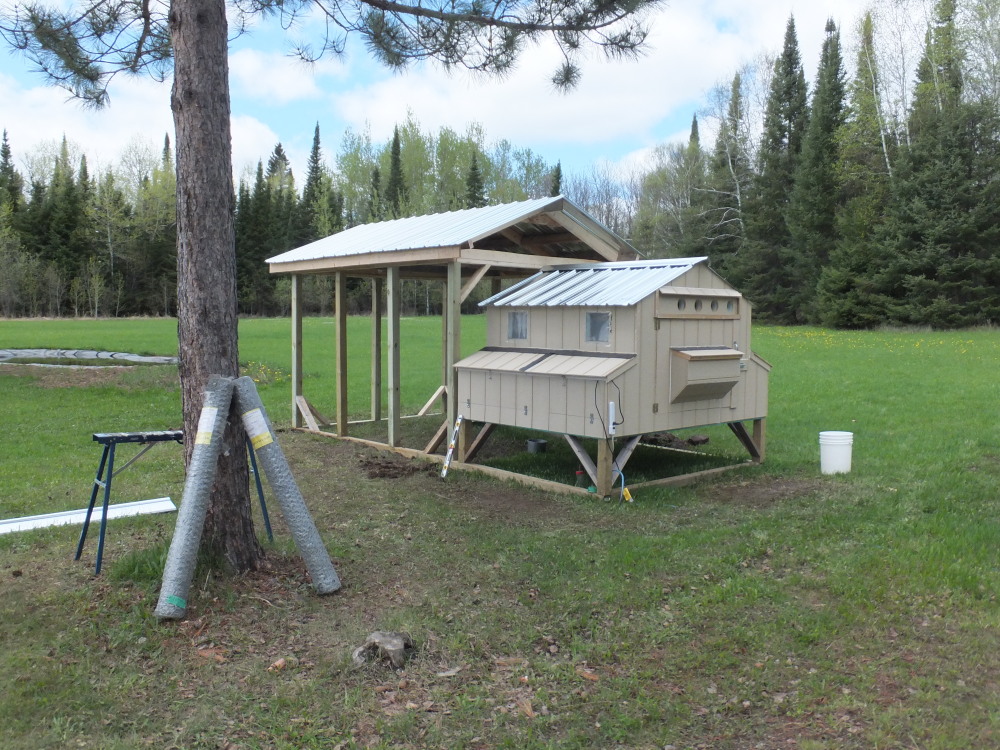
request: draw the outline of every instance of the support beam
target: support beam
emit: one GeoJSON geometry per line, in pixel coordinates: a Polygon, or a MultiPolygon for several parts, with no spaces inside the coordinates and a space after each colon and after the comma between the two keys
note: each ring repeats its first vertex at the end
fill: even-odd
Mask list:
{"type": "Polygon", "coordinates": [[[447,291],[447,297],[445,301],[447,308],[447,336],[445,358],[447,370],[444,384],[447,389],[446,399],[447,405],[446,412],[448,424],[454,425],[458,414],[457,409],[457,375],[454,365],[461,359],[461,331],[460,327],[461,319],[461,264],[457,260],[448,264],[447,291]]]}
{"type": "Polygon", "coordinates": [[[298,407],[297,399],[303,395],[303,378],[302,323],[301,276],[294,273],[291,277],[291,348],[292,422],[292,427],[302,427],[303,422],[298,407]]]}
{"type": "Polygon", "coordinates": [[[618,481],[618,477],[624,472],[624,468],[641,439],[644,435],[635,435],[628,439],[618,453],[614,460],[614,464],[612,474],[612,484],[618,481]]]}
{"type": "Polygon", "coordinates": [[[308,401],[302,396],[296,396],[295,401],[300,422],[304,420],[310,430],[319,431],[319,426],[318,421],[308,401]]]}
{"type": "Polygon", "coordinates": [[[453,454],[453,460],[464,463],[467,459],[469,427],[469,421],[462,418],[458,431],[456,443],[453,454]]]}
{"type": "Polygon", "coordinates": [[[434,405],[438,398],[439,398],[446,392],[445,385],[440,385],[423,407],[418,411],[417,416],[423,416],[430,412],[430,410],[434,405]]]}
{"type": "Polygon", "coordinates": [[[753,419],[753,441],[757,449],[757,458],[755,459],[757,463],[762,463],[766,455],[766,418],[753,419]]]}
{"type": "Polygon", "coordinates": [[[337,377],[336,384],[336,426],[337,434],[342,437],[347,434],[348,409],[347,346],[347,336],[346,323],[347,309],[345,275],[341,272],[336,272],[334,282],[335,306],[335,327],[336,331],[335,346],[335,357],[337,377]]]}
{"type": "Polygon", "coordinates": [[[468,462],[472,461],[486,442],[497,426],[493,423],[485,423],[472,441],[466,449],[464,461],[468,462]]]}
{"type": "Polygon", "coordinates": [[[610,439],[598,439],[597,443],[598,451],[597,459],[596,463],[597,467],[597,481],[596,485],[597,493],[600,497],[606,497],[611,495],[613,484],[612,466],[613,454],[613,446],[610,439]]]}
{"type": "Polygon", "coordinates": [[[730,429],[748,452],[755,463],[761,463],[763,460],[764,450],[764,419],[756,419],[754,422],[752,437],[748,432],[745,425],[741,422],[737,422],[727,423],[730,429]]]}
{"type": "Polygon", "coordinates": [[[483,278],[489,270],[491,266],[487,264],[479,267],[461,288],[460,298],[460,302],[464,302],[483,278]]]}
{"type": "Polygon", "coordinates": [[[398,447],[401,441],[400,426],[400,271],[398,266],[390,266],[387,273],[386,295],[387,309],[388,335],[387,347],[388,351],[388,442],[390,446],[398,447]]]}
{"type": "Polygon", "coordinates": [[[382,419],[382,320],[381,305],[383,293],[384,281],[377,277],[372,279],[371,344],[371,416],[373,423],[382,419]]]}
{"type": "Polygon", "coordinates": [[[440,292],[441,298],[441,388],[439,392],[442,399],[441,404],[442,411],[447,412],[448,354],[449,349],[448,338],[449,334],[448,319],[450,312],[450,308],[447,302],[448,298],[448,282],[446,278],[441,284],[440,292]]]}
{"type": "Polygon", "coordinates": [[[596,465],[587,452],[579,438],[573,435],[566,434],[564,437],[590,478],[593,485],[596,487],[598,483],[598,473],[596,465]]]}
{"type": "Polygon", "coordinates": [[[429,454],[433,454],[444,441],[448,434],[451,427],[447,421],[444,421],[439,427],[430,440],[424,448],[422,453],[429,454]]]}

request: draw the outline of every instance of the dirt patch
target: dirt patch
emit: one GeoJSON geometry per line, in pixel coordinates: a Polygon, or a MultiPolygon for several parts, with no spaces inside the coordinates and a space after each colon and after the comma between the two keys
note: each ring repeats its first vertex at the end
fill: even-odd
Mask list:
{"type": "Polygon", "coordinates": [[[823,486],[823,481],[812,479],[778,478],[763,478],[747,481],[707,487],[703,494],[709,502],[744,505],[752,507],[767,507],[777,503],[812,494],[823,486]]]}
{"type": "Polygon", "coordinates": [[[565,505],[572,500],[527,487],[498,484],[490,485],[478,484],[475,492],[469,492],[460,484],[441,483],[438,479],[429,478],[430,482],[437,482],[437,487],[433,491],[437,496],[450,502],[457,508],[463,508],[474,516],[499,521],[512,526],[550,521],[567,517],[565,505]]]}
{"type": "Polygon", "coordinates": [[[433,474],[438,471],[435,465],[414,459],[407,460],[394,454],[382,454],[360,457],[358,463],[369,479],[396,479],[410,477],[418,473],[433,474]]]}

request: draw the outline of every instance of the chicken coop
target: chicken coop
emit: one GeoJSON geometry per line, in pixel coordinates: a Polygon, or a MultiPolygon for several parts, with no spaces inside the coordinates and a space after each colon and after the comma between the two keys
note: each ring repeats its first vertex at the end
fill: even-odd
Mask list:
{"type": "Polygon", "coordinates": [[[458,409],[469,421],[529,428],[564,435],[601,494],[607,494],[641,438],[652,433],[718,424],[728,425],[755,461],[763,460],[770,365],[751,350],[751,309],[745,298],[709,268],[705,257],[677,259],[594,263],[549,267],[481,302],[487,318],[487,346],[456,363],[458,409]],[[585,452],[581,438],[598,438],[597,461],[585,452]]]}

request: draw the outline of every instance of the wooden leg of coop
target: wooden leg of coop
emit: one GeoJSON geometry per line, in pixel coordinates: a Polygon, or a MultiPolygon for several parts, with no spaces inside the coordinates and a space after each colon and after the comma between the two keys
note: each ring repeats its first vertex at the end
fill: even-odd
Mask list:
{"type": "Polygon", "coordinates": [[[754,460],[758,463],[763,463],[766,452],[766,418],[760,418],[753,421],[753,441],[757,449],[758,457],[754,460]]]}
{"type": "Polygon", "coordinates": [[[612,490],[613,476],[612,470],[613,456],[613,447],[608,439],[599,439],[598,444],[597,467],[597,492],[599,496],[604,497],[609,496],[612,490]]]}
{"type": "Polygon", "coordinates": [[[727,424],[748,452],[754,462],[761,463],[764,458],[765,436],[765,431],[764,427],[765,419],[762,418],[753,420],[753,431],[752,436],[747,430],[745,425],[741,422],[734,422],[727,424]]]}
{"type": "Polygon", "coordinates": [[[467,457],[468,437],[468,429],[469,421],[464,419],[460,422],[453,459],[458,462],[465,462],[467,457]]]}
{"type": "Polygon", "coordinates": [[[464,461],[468,462],[473,460],[494,430],[496,426],[494,423],[485,423],[466,449],[464,461]]]}

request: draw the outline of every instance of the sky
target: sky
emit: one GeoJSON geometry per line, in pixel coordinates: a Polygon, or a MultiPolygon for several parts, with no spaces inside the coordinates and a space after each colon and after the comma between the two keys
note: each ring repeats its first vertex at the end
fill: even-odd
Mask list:
{"type": "MultiPolygon", "coordinates": [[[[807,78],[814,77],[828,16],[843,30],[845,64],[851,65],[853,30],[867,3],[862,0],[672,0],[651,18],[651,32],[645,54],[637,61],[609,61],[595,51],[583,58],[581,83],[568,94],[556,92],[549,81],[560,59],[551,44],[527,48],[513,72],[502,80],[422,63],[398,74],[377,65],[357,44],[341,57],[306,65],[289,56],[289,35],[263,25],[234,40],[230,49],[234,173],[239,180],[282,143],[301,185],[316,123],[320,128],[325,160],[331,165],[346,131],[369,131],[375,143],[389,141],[394,126],[411,115],[424,131],[435,132],[444,125],[462,134],[471,123],[481,125],[489,145],[504,138],[520,149],[526,147],[552,165],[559,161],[567,174],[588,174],[593,168],[641,166],[658,144],[687,139],[693,114],[704,108],[712,87],[728,84],[739,67],[762,53],[779,53],[788,17],[793,14],[807,78]]],[[[111,105],[100,112],[87,109],[32,71],[24,59],[7,49],[0,70],[0,128],[5,129],[18,167],[29,172],[30,155],[58,145],[64,135],[87,156],[91,174],[116,165],[128,147],[148,148],[159,154],[165,134],[174,137],[169,105],[169,84],[119,76],[111,85],[111,105]]]]}

